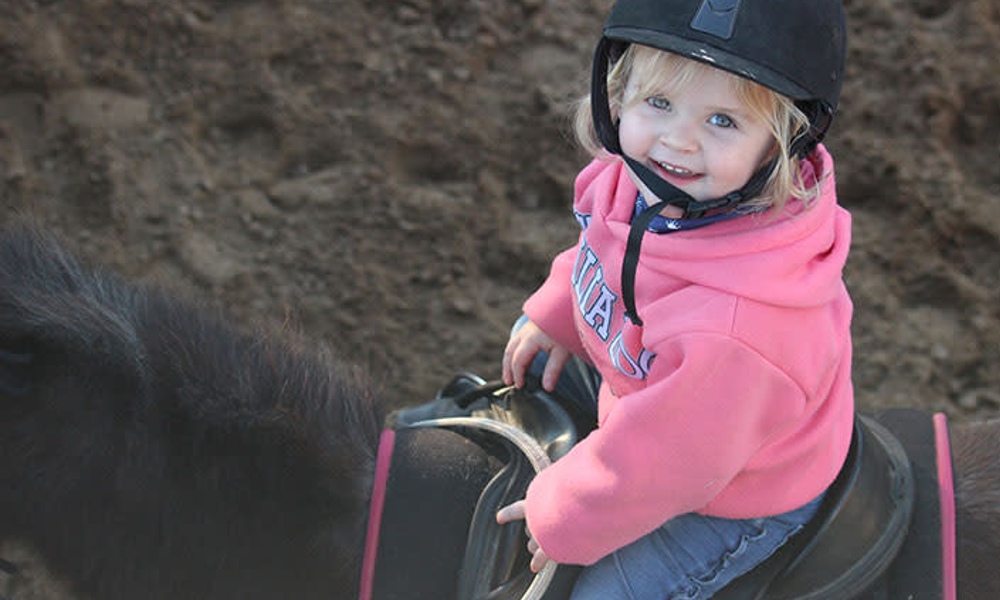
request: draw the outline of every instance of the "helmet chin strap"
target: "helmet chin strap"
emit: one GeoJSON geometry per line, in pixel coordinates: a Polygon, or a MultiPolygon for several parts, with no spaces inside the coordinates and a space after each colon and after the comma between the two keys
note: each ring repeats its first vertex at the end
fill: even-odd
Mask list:
{"type": "Polygon", "coordinates": [[[681,218],[686,219],[700,218],[706,211],[729,208],[760,193],[760,189],[748,190],[750,182],[742,188],[717,199],[702,201],[698,201],[685,192],[660,177],[647,167],[625,154],[621,156],[631,170],[656,197],[662,201],[661,210],[669,205],[676,206],[685,211],[681,218]]]}
{"type": "Polygon", "coordinates": [[[660,177],[643,165],[622,153],[621,156],[628,166],[642,182],[661,202],[652,203],[644,210],[633,218],[630,226],[621,275],[621,286],[627,317],[634,325],[642,326],[643,322],[638,315],[635,302],[635,281],[641,246],[644,235],[653,219],[669,206],[676,206],[685,211],[682,219],[699,220],[700,224],[693,222],[689,229],[710,224],[714,220],[700,220],[706,211],[725,209],[732,209],[743,202],[760,194],[776,165],[776,160],[771,160],[759,169],[742,188],[713,200],[698,201],[689,195],[660,177]]]}

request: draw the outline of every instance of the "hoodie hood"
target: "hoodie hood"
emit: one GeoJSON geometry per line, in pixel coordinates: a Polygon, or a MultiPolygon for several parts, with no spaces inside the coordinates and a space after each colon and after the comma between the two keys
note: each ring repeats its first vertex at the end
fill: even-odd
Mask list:
{"type": "MultiPolygon", "coordinates": [[[[810,307],[827,303],[842,291],[842,275],[850,244],[850,214],[836,203],[832,158],[822,145],[801,162],[805,184],[820,182],[819,194],[807,205],[799,200],[790,201],[780,214],[768,211],[716,223],[699,229],[662,234],[645,232],[636,275],[636,302],[640,310],[662,294],[661,283],[669,286],[686,282],[768,304],[789,307],[810,307]]],[[[623,162],[606,163],[588,184],[578,180],[578,212],[602,213],[605,218],[587,219],[596,230],[588,230],[586,236],[612,236],[624,246],[627,240],[637,190],[623,162]]]]}

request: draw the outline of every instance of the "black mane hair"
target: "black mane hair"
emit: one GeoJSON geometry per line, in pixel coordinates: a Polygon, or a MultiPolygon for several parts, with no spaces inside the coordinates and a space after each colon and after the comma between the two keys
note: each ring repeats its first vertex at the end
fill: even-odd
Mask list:
{"type": "Polygon", "coordinates": [[[23,222],[0,232],[0,538],[18,540],[38,550],[54,573],[77,584],[76,593],[102,600],[315,598],[355,598],[378,434],[384,413],[369,385],[357,373],[290,335],[237,330],[215,313],[155,288],[128,283],[111,272],[86,268],[51,238],[23,222]]]}

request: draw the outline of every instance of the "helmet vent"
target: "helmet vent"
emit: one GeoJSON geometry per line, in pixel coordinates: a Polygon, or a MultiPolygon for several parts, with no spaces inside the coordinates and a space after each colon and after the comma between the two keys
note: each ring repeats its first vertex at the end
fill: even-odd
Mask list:
{"type": "Polygon", "coordinates": [[[741,0],[704,0],[690,25],[692,29],[715,36],[722,39],[728,39],[732,36],[739,7],[741,0]]]}

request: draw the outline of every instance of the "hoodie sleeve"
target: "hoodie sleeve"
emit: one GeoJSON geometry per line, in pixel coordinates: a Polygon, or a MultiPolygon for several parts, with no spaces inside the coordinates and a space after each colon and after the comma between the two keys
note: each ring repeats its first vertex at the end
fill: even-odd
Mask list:
{"type": "Polygon", "coordinates": [[[573,564],[589,564],[652,531],[674,516],[704,508],[751,460],[764,443],[802,413],[805,401],[803,391],[785,374],[740,341],[715,333],[688,334],[661,347],[652,369],[647,388],[621,397],[597,429],[533,481],[527,492],[527,521],[533,537],[554,561],[573,564]]]}

